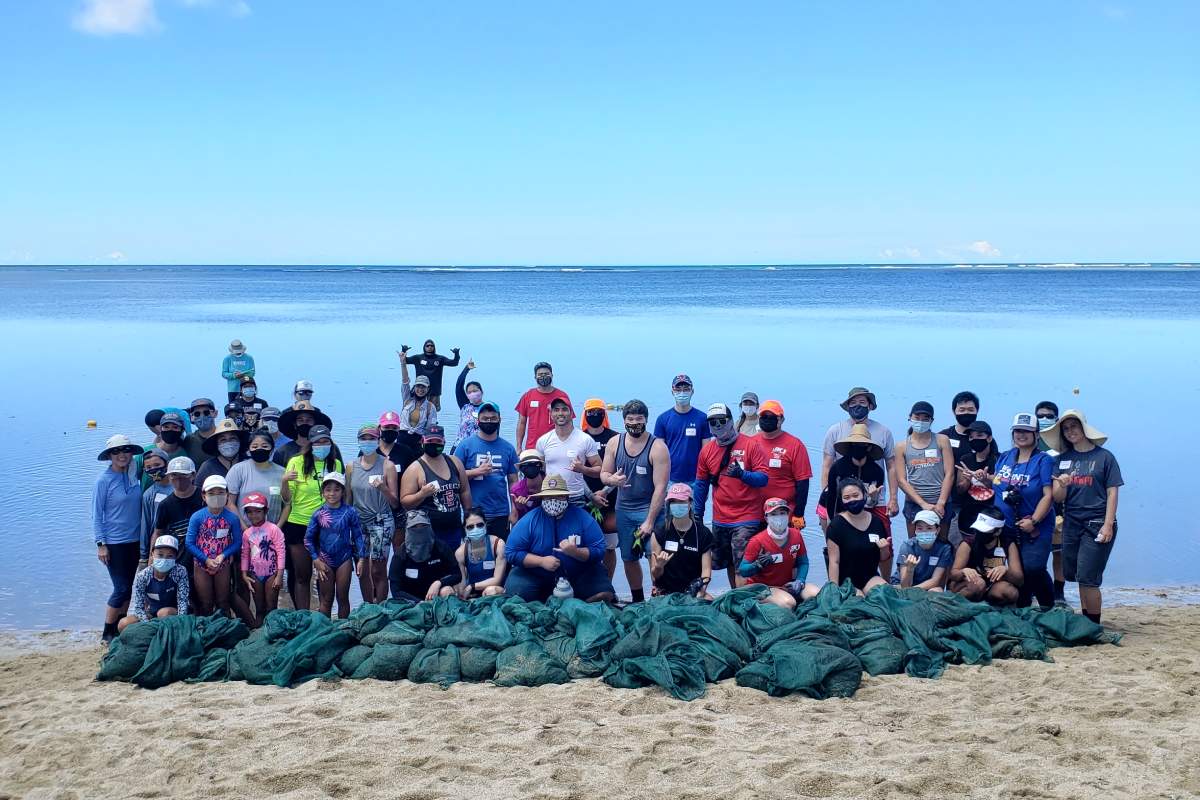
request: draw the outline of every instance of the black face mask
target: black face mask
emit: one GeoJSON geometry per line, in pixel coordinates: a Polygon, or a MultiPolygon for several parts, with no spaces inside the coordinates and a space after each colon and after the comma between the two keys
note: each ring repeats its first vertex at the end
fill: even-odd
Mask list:
{"type": "Polygon", "coordinates": [[[551,385],[553,380],[552,375],[543,375],[541,376],[536,376],[535,380],[538,386],[543,387],[547,387],[551,385]]]}
{"type": "Polygon", "coordinates": [[[296,432],[299,438],[307,438],[307,437],[313,425],[305,423],[296,425],[296,432]]]}
{"type": "Polygon", "coordinates": [[[866,505],[865,498],[848,502],[843,502],[844,508],[852,514],[857,514],[863,511],[866,505]]]}
{"type": "Polygon", "coordinates": [[[250,458],[257,463],[264,463],[271,457],[271,451],[266,449],[253,449],[249,451],[250,458]]]}
{"type": "Polygon", "coordinates": [[[532,479],[542,474],[542,466],[535,464],[530,464],[519,467],[521,474],[528,479],[532,479]]]}
{"type": "Polygon", "coordinates": [[[423,453],[428,456],[432,457],[437,456],[442,454],[444,449],[444,444],[427,443],[422,446],[423,453]]]}
{"type": "Polygon", "coordinates": [[[956,414],[955,418],[958,424],[965,428],[977,420],[977,414],[973,413],[965,413],[963,414],[956,414]]]}
{"type": "Polygon", "coordinates": [[[392,444],[396,442],[398,438],[398,431],[393,429],[383,429],[381,433],[381,439],[386,443],[392,444]]]}
{"type": "Polygon", "coordinates": [[[856,421],[861,421],[867,418],[870,409],[866,406],[855,405],[848,408],[848,413],[851,418],[856,421]]]}
{"type": "Polygon", "coordinates": [[[868,452],[868,445],[855,444],[850,446],[849,450],[849,454],[852,458],[861,459],[866,457],[868,452]]]}
{"type": "Polygon", "coordinates": [[[146,475],[152,480],[156,482],[162,479],[166,473],[166,468],[164,467],[153,469],[146,469],[146,475]]]}
{"type": "Polygon", "coordinates": [[[625,427],[628,434],[636,438],[641,436],[646,432],[646,427],[644,423],[637,423],[635,424],[627,424],[625,427]]]}
{"type": "Polygon", "coordinates": [[[182,438],[182,432],[174,430],[162,430],[160,433],[160,438],[164,443],[172,445],[178,444],[182,438]]]}
{"type": "Polygon", "coordinates": [[[778,431],[780,423],[779,418],[773,415],[760,415],[758,423],[758,426],[761,431],[768,433],[778,431]]]}
{"type": "Polygon", "coordinates": [[[605,416],[605,412],[601,411],[589,411],[585,413],[585,418],[589,426],[598,428],[603,426],[605,416]]]}
{"type": "Polygon", "coordinates": [[[480,421],[478,425],[480,432],[486,435],[492,435],[498,432],[500,424],[499,422],[491,421],[480,421]]]}
{"type": "Polygon", "coordinates": [[[968,445],[973,452],[980,453],[987,449],[991,443],[986,439],[970,439],[968,445]]]}

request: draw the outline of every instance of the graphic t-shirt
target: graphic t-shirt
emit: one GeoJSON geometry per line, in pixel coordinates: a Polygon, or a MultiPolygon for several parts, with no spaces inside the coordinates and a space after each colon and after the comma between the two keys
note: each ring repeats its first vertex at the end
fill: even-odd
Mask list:
{"type": "MultiPolygon", "coordinates": [[[[712,518],[714,523],[729,525],[737,523],[763,520],[763,503],[759,488],[753,487],[741,480],[724,474],[721,466],[727,449],[711,438],[701,450],[695,476],[696,480],[709,482],[715,477],[718,483],[712,490],[713,505],[712,518]]],[[[738,462],[745,471],[764,472],[766,461],[763,457],[758,438],[739,434],[732,446],[728,464],[738,462]]]]}
{"type": "Polygon", "coordinates": [[[654,534],[660,548],[665,552],[673,553],[659,578],[654,581],[654,585],[663,593],[684,592],[693,581],[701,576],[702,564],[702,556],[713,548],[714,540],[713,534],[700,520],[694,520],[691,529],[682,532],[675,528],[670,520],[666,520],[657,527],[654,534]]]}
{"type": "Polygon", "coordinates": [[[482,508],[488,518],[503,517],[509,513],[508,476],[516,472],[517,453],[512,444],[499,437],[492,441],[486,441],[473,434],[460,442],[456,449],[456,454],[467,470],[473,470],[490,462],[492,470],[489,474],[469,479],[470,494],[474,504],[482,508]]]}
{"type": "Polygon", "coordinates": [[[771,439],[762,434],[757,435],[757,441],[765,459],[768,478],[768,485],[759,491],[762,500],[775,497],[787,500],[790,508],[795,508],[795,485],[797,481],[812,479],[812,470],[806,447],[800,439],[784,431],[778,437],[771,439]]]}
{"type": "Polygon", "coordinates": [[[1080,524],[1096,520],[1103,520],[1106,513],[1108,488],[1123,486],[1123,480],[1119,464],[1111,452],[1097,445],[1092,450],[1082,453],[1069,449],[1055,457],[1054,475],[1069,474],[1071,479],[1063,506],[1064,516],[1080,524]]]}
{"type": "Polygon", "coordinates": [[[764,552],[772,556],[772,563],[746,579],[748,583],[779,587],[793,580],[796,573],[796,563],[807,555],[803,537],[799,530],[789,527],[788,537],[782,545],[778,544],[765,529],[749,539],[743,559],[748,562],[753,562],[764,552]]]}

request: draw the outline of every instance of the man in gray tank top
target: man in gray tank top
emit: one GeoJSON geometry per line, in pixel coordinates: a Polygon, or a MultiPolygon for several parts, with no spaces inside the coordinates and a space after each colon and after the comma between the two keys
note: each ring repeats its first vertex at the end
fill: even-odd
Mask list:
{"type": "Polygon", "coordinates": [[[603,483],[617,490],[615,513],[621,555],[634,602],[644,601],[643,575],[640,560],[649,550],[649,541],[662,510],[670,471],[670,456],[665,442],[646,432],[648,408],[641,400],[631,400],[623,406],[624,433],[606,448],[600,478],[603,483]]]}

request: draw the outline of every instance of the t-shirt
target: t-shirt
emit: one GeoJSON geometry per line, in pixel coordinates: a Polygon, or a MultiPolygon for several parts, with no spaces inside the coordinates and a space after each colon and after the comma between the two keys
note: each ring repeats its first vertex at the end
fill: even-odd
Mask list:
{"type": "MultiPolygon", "coordinates": [[[[837,454],[834,448],[836,442],[849,436],[852,428],[855,424],[866,424],[870,438],[883,449],[884,458],[877,462],[886,477],[887,473],[887,460],[895,457],[895,445],[893,435],[889,428],[869,417],[865,423],[856,423],[848,418],[833,425],[828,429],[823,442],[823,455],[836,459],[837,454]]],[[[881,490],[879,494],[877,505],[886,507],[888,500],[888,488],[884,483],[880,481],[881,490]]]]}
{"type": "Polygon", "coordinates": [[[245,496],[254,492],[259,492],[268,498],[267,520],[278,524],[282,508],[281,487],[284,468],[269,461],[262,467],[252,460],[246,459],[230,468],[226,477],[229,496],[240,512],[240,502],[245,496]]]}
{"type": "MultiPolygon", "coordinates": [[[[598,434],[587,433],[596,441],[598,448],[598,454],[602,463],[605,456],[606,448],[609,441],[618,435],[615,431],[609,428],[605,428],[598,434]]],[[[594,477],[584,475],[585,482],[594,493],[605,488],[603,483],[598,476],[594,477]]]]}
{"type": "Polygon", "coordinates": [[[165,485],[154,483],[143,492],[142,503],[142,521],[140,551],[140,557],[144,560],[148,557],[150,537],[153,531],[159,505],[174,492],[169,484],[165,485]]]}
{"type": "Polygon", "coordinates": [[[892,581],[898,586],[900,582],[898,566],[910,555],[916,556],[921,560],[913,569],[912,586],[917,585],[931,579],[936,569],[948,570],[952,567],[953,558],[951,546],[946,542],[936,540],[930,550],[924,550],[914,537],[903,539],[896,550],[896,559],[897,569],[893,574],[892,581]]]}
{"type": "MultiPolygon", "coordinates": [[[[715,475],[719,481],[712,491],[713,504],[712,517],[714,523],[729,525],[746,522],[755,522],[763,520],[763,503],[759,488],[751,486],[740,479],[726,476],[721,468],[726,449],[714,439],[709,439],[701,450],[695,476],[696,480],[710,482],[715,475]]],[[[766,461],[759,446],[759,439],[740,434],[732,445],[729,463],[738,462],[746,471],[765,472],[766,461]]]]}
{"type": "Polygon", "coordinates": [[[528,498],[528,503],[524,506],[514,502],[514,506],[517,510],[519,519],[534,508],[540,506],[540,498],[536,498],[530,497],[531,491],[528,485],[528,481],[525,477],[521,477],[514,484],[509,493],[514,497],[523,497],[528,498]]]}
{"type": "Polygon", "coordinates": [[[393,598],[399,598],[401,592],[423,600],[434,581],[443,581],[443,585],[456,585],[461,577],[459,566],[453,551],[442,542],[435,540],[429,558],[423,562],[415,561],[404,547],[398,550],[392,560],[389,569],[389,581],[393,598]]]}
{"type": "Polygon", "coordinates": [[[772,563],[746,579],[748,583],[779,587],[795,579],[796,563],[807,555],[803,537],[799,530],[789,527],[788,537],[782,545],[777,544],[767,530],[760,531],[748,541],[743,559],[748,562],[753,562],[764,552],[772,556],[772,563]]]}
{"type": "MultiPolygon", "coordinates": [[[[314,461],[314,472],[306,476],[304,469],[304,456],[299,455],[292,458],[288,463],[286,469],[295,471],[297,479],[291,482],[290,489],[291,503],[287,522],[307,526],[313,514],[324,502],[321,492],[321,479],[326,474],[325,462],[314,461]]],[[[335,460],[334,471],[344,474],[344,466],[340,460],[335,460]]]]}
{"type": "Polygon", "coordinates": [[[560,389],[554,388],[550,393],[543,393],[536,387],[530,389],[524,393],[516,405],[515,410],[526,419],[527,424],[525,438],[525,442],[521,445],[523,449],[534,448],[541,437],[554,428],[554,424],[550,417],[550,403],[559,397],[570,405],[570,400],[568,395],[560,389]]]}
{"type": "Polygon", "coordinates": [[[208,477],[215,476],[225,477],[230,468],[225,465],[218,456],[212,456],[202,463],[196,474],[195,481],[196,485],[203,487],[204,482],[208,477]]]}
{"type": "MultiPolygon", "coordinates": [[[[878,462],[866,461],[861,467],[855,464],[850,456],[844,456],[834,462],[830,469],[827,484],[820,497],[818,503],[826,509],[827,515],[831,518],[845,509],[837,492],[837,488],[841,480],[850,477],[859,478],[868,488],[872,482],[882,487],[886,475],[878,462]]],[[[872,507],[870,497],[867,498],[868,508],[872,507]]]]}
{"type": "Polygon", "coordinates": [[[561,439],[556,431],[552,430],[546,433],[537,440],[536,448],[545,460],[547,476],[558,474],[565,479],[569,493],[573,497],[586,495],[586,485],[582,473],[572,471],[569,466],[577,458],[586,465],[590,456],[598,456],[599,450],[597,442],[585,432],[573,427],[565,440],[561,439]]]}
{"type": "MultiPolygon", "coordinates": [[[[1050,486],[1055,459],[1044,453],[1034,452],[1026,463],[1016,463],[1020,453],[1016,447],[998,457],[993,481],[994,503],[1004,514],[1007,527],[1014,528],[1017,520],[1032,515],[1043,497],[1043,489],[1050,486]],[[1005,500],[1005,493],[1010,487],[1019,491],[1021,504],[1016,508],[1005,500]]],[[[1048,549],[1055,522],[1053,513],[1047,513],[1038,526],[1038,538],[1048,549]]]]}
{"type": "Polygon", "coordinates": [[[797,481],[806,480],[812,478],[812,471],[806,447],[800,439],[786,432],[772,439],[768,439],[764,434],[759,434],[756,439],[766,461],[766,469],[769,484],[760,491],[760,496],[763,501],[772,497],[777,497],[787,500],[791,508],[795,508],[795,485],[797,481]]]}
{"type": "Polygon", "coordinates": [[[277,446],[274,451],[272,457],[272,462],[282,467],[286,467],[289,461],[301,453],[301,446],[294,441],[289,441],[277,446]]]}
{"type": "Polygon", "coordinates": [[[191,554],[184,546],[189,522],[193,514],[206,506],[198,486],[190,497],[181,498],[173,491],[159,503],[153,527],[175,537],[181,545],[177,560],[185,566],[191,568],[191,554]]]}
{"type": "Polygon", "coordinates": [[[887,536],[882,520],[875,514],[869,515],[869,524],[867,530],[860,530],[839,514],[831,522],[826,534],[826,538],[839,546],[838,560],[840,581],[849,578],[856,589],[862,590],[870,579],[879,575],[879,566],[882,552],[877,543],[881,539],[887,536]]]}
{"type": "Polygon", "coordinates": [[[654,582],[655,587],[662,593],[684,592],[692,582],[701,576],[702,568],[702,556],[713,549],[714,537],[710,530],[699,520],[695,520],[689,530],[681,532],[673,525],[671,521],[667,520],[656,528],[654,535],[662,551],[674,554],[664,567],[663,572],[654,582]]]}
{"type": "Polygon", "coordinates": [[[972,453],[968,444],[969,438],[969,432],[959,434],[953,425],[952,425],[936,433],[947,436],[953,452],[953,461],[958,462],[963,455],[972,453]]]}
{"type": "Polygon", "coordinates": [[[507,516],[509,512],[508,477],[516,472],[517,454],[512,444],[499,437],[492,441],[485,441],[477,434],[468,437],[459,443],[456,449],[456,455],[462,462],[467,470],[472,470],[487,463],[491,464],[492,470],[489,474],[469,479],[470,492],[473,503],[482,508],[488,518],[507,516]]]}
{"type": "Polygon", "coordinates": [[[682,414],[674,406],[656,417],[653,435],[665,441],[669,451],[671,468],[670,473],[670,483],[681,482],[691,484],[696,480],[699,455],[705,440],[711,437],[706,414],[702,411],[694,407],[682,414]]]}
{"type": "Polygon", "coordinates": [[[1075,522],[1082,523],[1105,518],[1108,488],[1123,486],[1123,480],[1118,462],[1112,454],[1103,447],[1098,446],[1084,453],[1069,449],[1055,458],[1054,475],[1071,474],[1071,482],[1068,487],[1064,504],[1064,516],[1075,522]]]}
{"type": "MultiPolygon", "coordinates": [[[[976,520],[981,509],[992,505],[996,502],[995,498],[984,501],[976,500],[970,495],[969,491],[960,493],[955,490],[955,501],[960,509],[958,520],[958,526],[961,531],[970,531],[970,527],[976,520]]],[[[972,471],[985,468],[988,472],[994,472],[997,458],[994,445],[990,448],[988,456],[984,462],[978,462],[973,451],[968,448],[959,459],[957,463],[972,471]]],[[[958,475],[956,470],[956,481],[958,475]]]]}

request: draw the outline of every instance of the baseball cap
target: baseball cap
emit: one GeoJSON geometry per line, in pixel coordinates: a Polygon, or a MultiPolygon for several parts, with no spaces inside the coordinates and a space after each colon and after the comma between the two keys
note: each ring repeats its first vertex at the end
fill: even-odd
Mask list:
{"type": "Polygon", "coordinates": [[[415,378],[414,382],[414,386],[421,386],[430,387],[430,381],[428,377],[424,375],[420,375],[415,378]]]}
{"type": "Polygon", "coordinates": [[[158,447],[152,447],[145,450],[143,454],[143,459],[154,456],[159,458],[165,462],[169,462],[170,458],[167,453],[158,447]]]}
{"type": "Polygon", "coordinates": [[[982,433],[989,436],[993,435],[990,424],[981,420],[976,420],[967,426],[967,431],[982,433]]]}
{"type": "Polygon", "coordinates": [[[381,427],[395,426],[400,427],[400,418],[396,411],[384,411],[379,417],[378,424],[381,427]]]}
{"type": "Polygon", "coordinates": [[[941,522],[940,518],[934,511],[926,510],[921,510],[914,515],[914,522],[921,522],[935,526],[939,526],[941,522]]]}
{"type": "Polygon", "coordinates": [[[759,406],[759,414],[760,416],[765,413],[769,413],[781,417],[785,416],[784,410],[781,404],[775,400],[767,400],[759,406]]]}
{"type": "Polygon", "coordinates": [[[427,512],[421,509],[415,509],[407,512],[406,519],[406,527],[411,527],[421,525],[430,526],[431,522],[427,512]]]}
{"type": "Polygon", "coordinates": [[[490,401],[485,401],[479,406],[478,413],[488,412],[492,412],[497,414],[501,414],[501,410],[497,403],[490,401]]]}
{"type": "Polygon", "coordinates": [[[1011,428],[1012,431],[1020,431],[1038,432],[1037,420],[1034,414],[1026,412],[1021,412],[1014,416],[1011,428]]]}
{"type": "Polygon", "coordinates": [[[687,374],[681,373],[674,377],[671,384],[672,388],[675,388],[681,385],[685,385],[689,387],[694,387],[692,379],[687,374]]]}
{"type": "Polygon", "coordinates": [[[439,425],[431,425],[422,437],[422,443],[430,443],[439,442],[444,444],[445,440],[445,436],[444,429],[439,425]]]}
{"type": "Polygon", "coordinates": [[[211,408],[215,411],[216,407],[215,403],[210,399],[201,397],[193,400],[192,402],[186,410],[189,414],[199,408],[207,407],[211,408]]]}
{"type": "Polygon", "coordinates": [[[370,423],[365,423],[360,425],[356,436],[361,437],[365,434],[369,434],[375,438],[379,437],[380,433],[378,425],[370,423]]]}
{"type": "Polygon", "coordinates": [[[741,397],[739,403],[751,402],[757,405],[760,401],[758,395],[752,391],[746,391],[741,397]]]}
{"type": "Polygon", "coordinates": [[[168,534],[164,534],[155,539],[154,548],[164,547],[173,549],[178,553],[180,549],[178,540],[175,536],[168,534]]]}
{"type": "Polygon", "coordinates": [[[549,405],[550,408],[553,408],[557,405],[561,405],[569,409],[570,409],[570,403],[564,398],[560,396],[555,396],[551,401],[549,405]]]}
{"type": "Polygon", "coordinates": [[[168,462],[167,474],[194,474],[196,470],[193,460],[189,457],[185,456],[177,456],[168,462]]]}
{"type": "Polygon", "coordinates": [[[323,477],[321,481],[322,486],[328,482],[335,482],[344,488],[346,484],[346,480],[344,475],[339,472],[328,472],[323,477]]]}
{"type": "Polygon", "coordinates": [[[174,424],[184,428],[185,424],[183,417],[178,413],[168,411],[162,415],[158,423],[160,426],[166,424],[174,424]]]}
{"type": "Polygon", "coordinates": [[[217,489],[228,490],[227,482],[224,477],[217,475],[211,475],[204,480],[202,491],[206,493],[212,490],[217,489]]]}
{"type": "Polygon", "coordinates": [[[533,463],[544,463],[544,458],[538,450],[530,448],[522,451],[519,455],[518,464],[533,463]]]}
{"type": "Polygon", "coordinates": [[[263,421],[278,421],[282,411],[276,407],[270,406],[263,409],[260,413],[260,419],[263,421]]]}
{"type": "Polygon", "coordinates": [[[293,391],[294,393],[302,391],[312,392],[314,391],[312,382],[305,379],[296,381],[293,391]]]}
{"type": "Polygon", "coordinates": [[[928,414],[930,417],[934,417],[934,409],[931,403],[924,401],[916,401],[913,405],[910,411],[910,416],[920,413],[928,414]]]}
{"type": "Polygon", "coordinates": [[[161,419],[165,412],[161,409],[150,409],[145,415],[144,420],[146,427],[151,428],[160,424],[161,419]]]}
{"type": "Polygon", "coordinates": [[[685,501],[690,502],[693,498],[692,488],[686,482],[676,482],[669,487],[666,497],[666,501],[685,501]]]}
{"type": "Polygon", "coordinates": [[[259,508],[266,509],[268,506],[268,500],[261,492],[251,492],[244,497],[241,502],[242,509],[249,508],[259,508]]]}
{"type": "Polygon", "coordinates": [[[785,511],[790,511],[790,508],[786,500],[776,497],[767,499],[764,503],[764,514],[768,515],[781,509],[785,511]]]}
{"type": "Polygon", "coordinates": [[[711,418],[715,416],[724,416],[728,417],[732,416],[730,409],[723,403],[714,403],[709,406],[707,413],[707,418],[711,418]]]}

